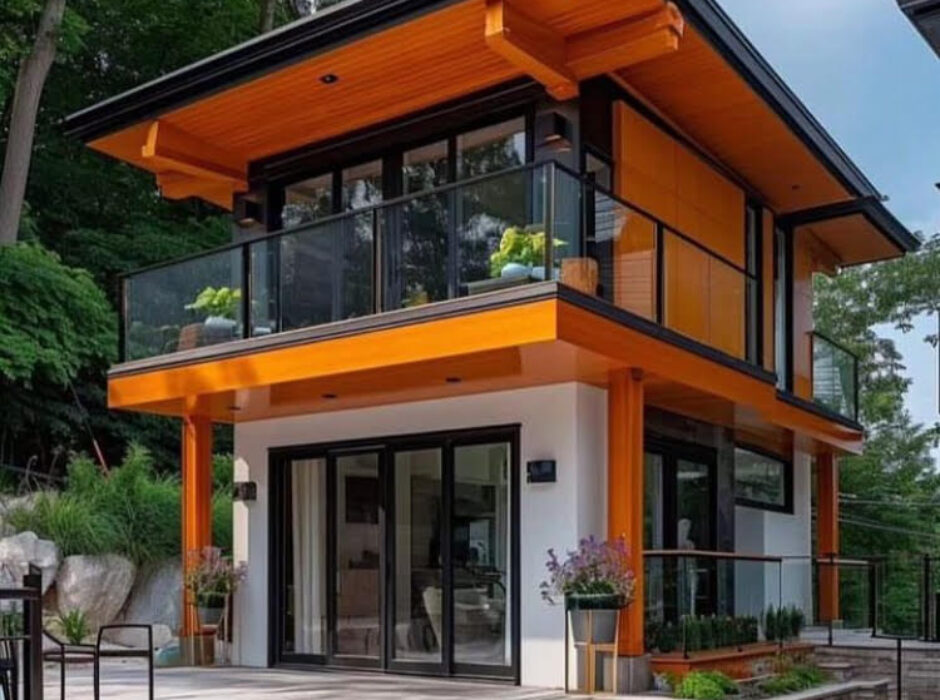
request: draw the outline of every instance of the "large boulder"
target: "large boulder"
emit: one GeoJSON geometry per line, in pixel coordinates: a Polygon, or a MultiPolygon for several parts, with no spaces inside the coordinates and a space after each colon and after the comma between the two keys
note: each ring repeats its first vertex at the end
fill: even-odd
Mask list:
{"type": "Polygon", "coordinates": [[[0,588],[21,587],[24,576],[28,573],[30,564],[39,567],[42,573],[42,589],[44,594],[55,580],[60,561],[59,549],[53,542],[41,539],[34,533],[28,531],[0,539],[0,588]]]}
{"type": "MultiPolygon", "coordinates": [[[[154,645],[161,648],[171,639],[174,632],[179,629],[181,622],[182,590],[182,566],[179,557],[143,567],[139,573],[120,622],[149,624],[154,626],[154,645]]],[[[127,646],[137,646],[140,642],[140,633],[116,631],[109,633],[110,641],[127,646]]]]}
{"type": "Polygon", "coordinates": [[[87,621],[94,629],[114,621],[126,603],[135,579],[136,567],[130,560],[118,555],[109,554],[96,556],[80,555],[67,557],[61,564],[56,582],[58,610],[62,613],[77,609],[84,612],[87,621]]]}

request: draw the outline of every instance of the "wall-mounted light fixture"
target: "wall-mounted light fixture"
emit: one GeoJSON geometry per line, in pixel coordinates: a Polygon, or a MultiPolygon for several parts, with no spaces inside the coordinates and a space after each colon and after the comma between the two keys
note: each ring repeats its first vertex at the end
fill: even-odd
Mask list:
{"type": "Polygon", "coordinates": [[[537,115],[535,126],[535,138],[537,147],[550,149],[556,151],[571,151],[572,126],[569,120],[557,112],[553,111],[537,115]]]}
{"type": "Polygon", "coordinates": [[[245,482],[235,482],[233,488],[233,500],[244,502],[253,502],[257,500],[257,486],[256,482],[250,481],[245,482]]]}
{"type": "Polygon", "coordinates": [[[557,469],[555,460],[535,460],[527,462],[527,483],[555,483],[557,480],[557,469]]]}
{"type": "Polygon", "coordinates": [[[234,220],[239,227],[244,228],[250,228],[261,224],[263,217],[262,208],[259,202],[243,197],[237,199],[233,216],[234,220]]]}

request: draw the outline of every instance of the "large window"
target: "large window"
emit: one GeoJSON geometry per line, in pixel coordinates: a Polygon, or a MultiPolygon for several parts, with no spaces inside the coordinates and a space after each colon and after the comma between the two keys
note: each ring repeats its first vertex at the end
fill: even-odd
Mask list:
{"type": "Polygon", "coordinates": [[[737,504],[753,507],[792,513],[792,473],[790,464],[773,456],[747,448],[737,447],[735,451],[735,496],[737,504]]]}
{"type": "MultiPolygon", "coordinates": [[[[438,136],[416,146],[406,148],[390,147],[372,160],[353,162],[286,185],[283,191],[283,203],[280,210],[280,224],[282,228],[296,227],[332,215],[381,203],[384,198],[410,195],[442,186],[450,182],[488,174],[525,164],[528,159],[528,132],[526,116],[515,118],[444,136],[438,136]]],[[[421,209],[433,208],[426,202],[421,202],[421,209]]]]}

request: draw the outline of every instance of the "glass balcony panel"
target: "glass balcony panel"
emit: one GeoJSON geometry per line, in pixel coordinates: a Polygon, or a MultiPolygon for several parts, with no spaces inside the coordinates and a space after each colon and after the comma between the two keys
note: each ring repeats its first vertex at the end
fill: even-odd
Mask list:
{"type": "Polygon", "coordinates": [[[374,301],[373,286],[373,211],[366,212],[323,223],[306,230],[284,235],[279,239],[278,266],[280,277],[279,303],[280,309],[280,330],[285,331],[373,314],[374,301]]]}
{"type": "Polygon", "coordinates": [[[657,261],[656,238],[657,225],[655,221],[607,195],[595,190],[588,205],[594,210],[588,213],[588,240],[599,262],[600,274],[600,286],[603,298],[619,307],[651,320],[655,320],[657,303],[657,261]]]}
{"type": "Polygon", "coordinates": [[[242,248],[234,248],[138,273],[125,280],[125,344],[126,360],[136,360],[231,341],[242,336],[242,248]]]}
{"type": "Polygon", "coordinates": [[[469,296],[512,287],[545,279],[545,256],[544,196],[547,167],[541,166],[530,170],[517,171],[460,186],[456,192],[457,250],[457,285],[459,296],[469,296]]]}
{"type": "Polygon", "coordinates": [[[854,419],[857,417],[857,364],[855,356],[818,334],[813,335],[813,397],[817,402],[833,411],[854,419]]]}
{"type": "Polygon", "coordinates": [[[250,245],[251,289],[251,337],[266,336],[279,331],[279,317],[278,272],[280,239],[265,239],[250,245]]]}
{"type": "Polygon", "coordinates": [[[449,257],[449,233],[453,219],[453,190],[441,193],[424,195],[387,208],[382,215],[383,239],[389,262],[387,269],[388,279],[386,309],[409,308],[445,300],[451,296],[448,283],[449,257]]]}

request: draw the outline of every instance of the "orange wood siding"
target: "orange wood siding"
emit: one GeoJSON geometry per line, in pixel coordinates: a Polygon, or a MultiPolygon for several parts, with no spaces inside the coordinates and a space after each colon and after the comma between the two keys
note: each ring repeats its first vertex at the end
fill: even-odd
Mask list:
{"type": "Polygon", "coordinates": [[[813,375],[812,340],[811,335],[814,329],[813,310],[813,276],[817,273],[834,273],[835,255],[807,229],[794,231],[793,292],[793,392],[801,398],[811,399],[813,394],[812,379],[813,375]]]}
{"type": "MultiPolygon", "coordinates": [[[[623,103],[616,103],[614,117],[618,180],[615,187],[622,197],[662,219],[664,223],[739,266],[744,267],[744,217],[745,195],[741,190],[690,150],[623,103]]],[[[664,243],[665,325],[734,356],[743,357],[745,344],[745,280],[740,272],[710,256],[695,246],[667,232],[664,243]]],[[[636,281],[624,286],[621,274],[615,274],[615,287],[628,286],[629,294],[615,293],[617,304],[642,313],[646,309],[637,300],[636,281]]],[[[615,271],[628,274],[633,267],[622,258],[633,251],[633,245],[617,245],[615,271]]],[[[655,275],[647,275],[642,281],[650,280],[652,293],[655,275]]]]}

